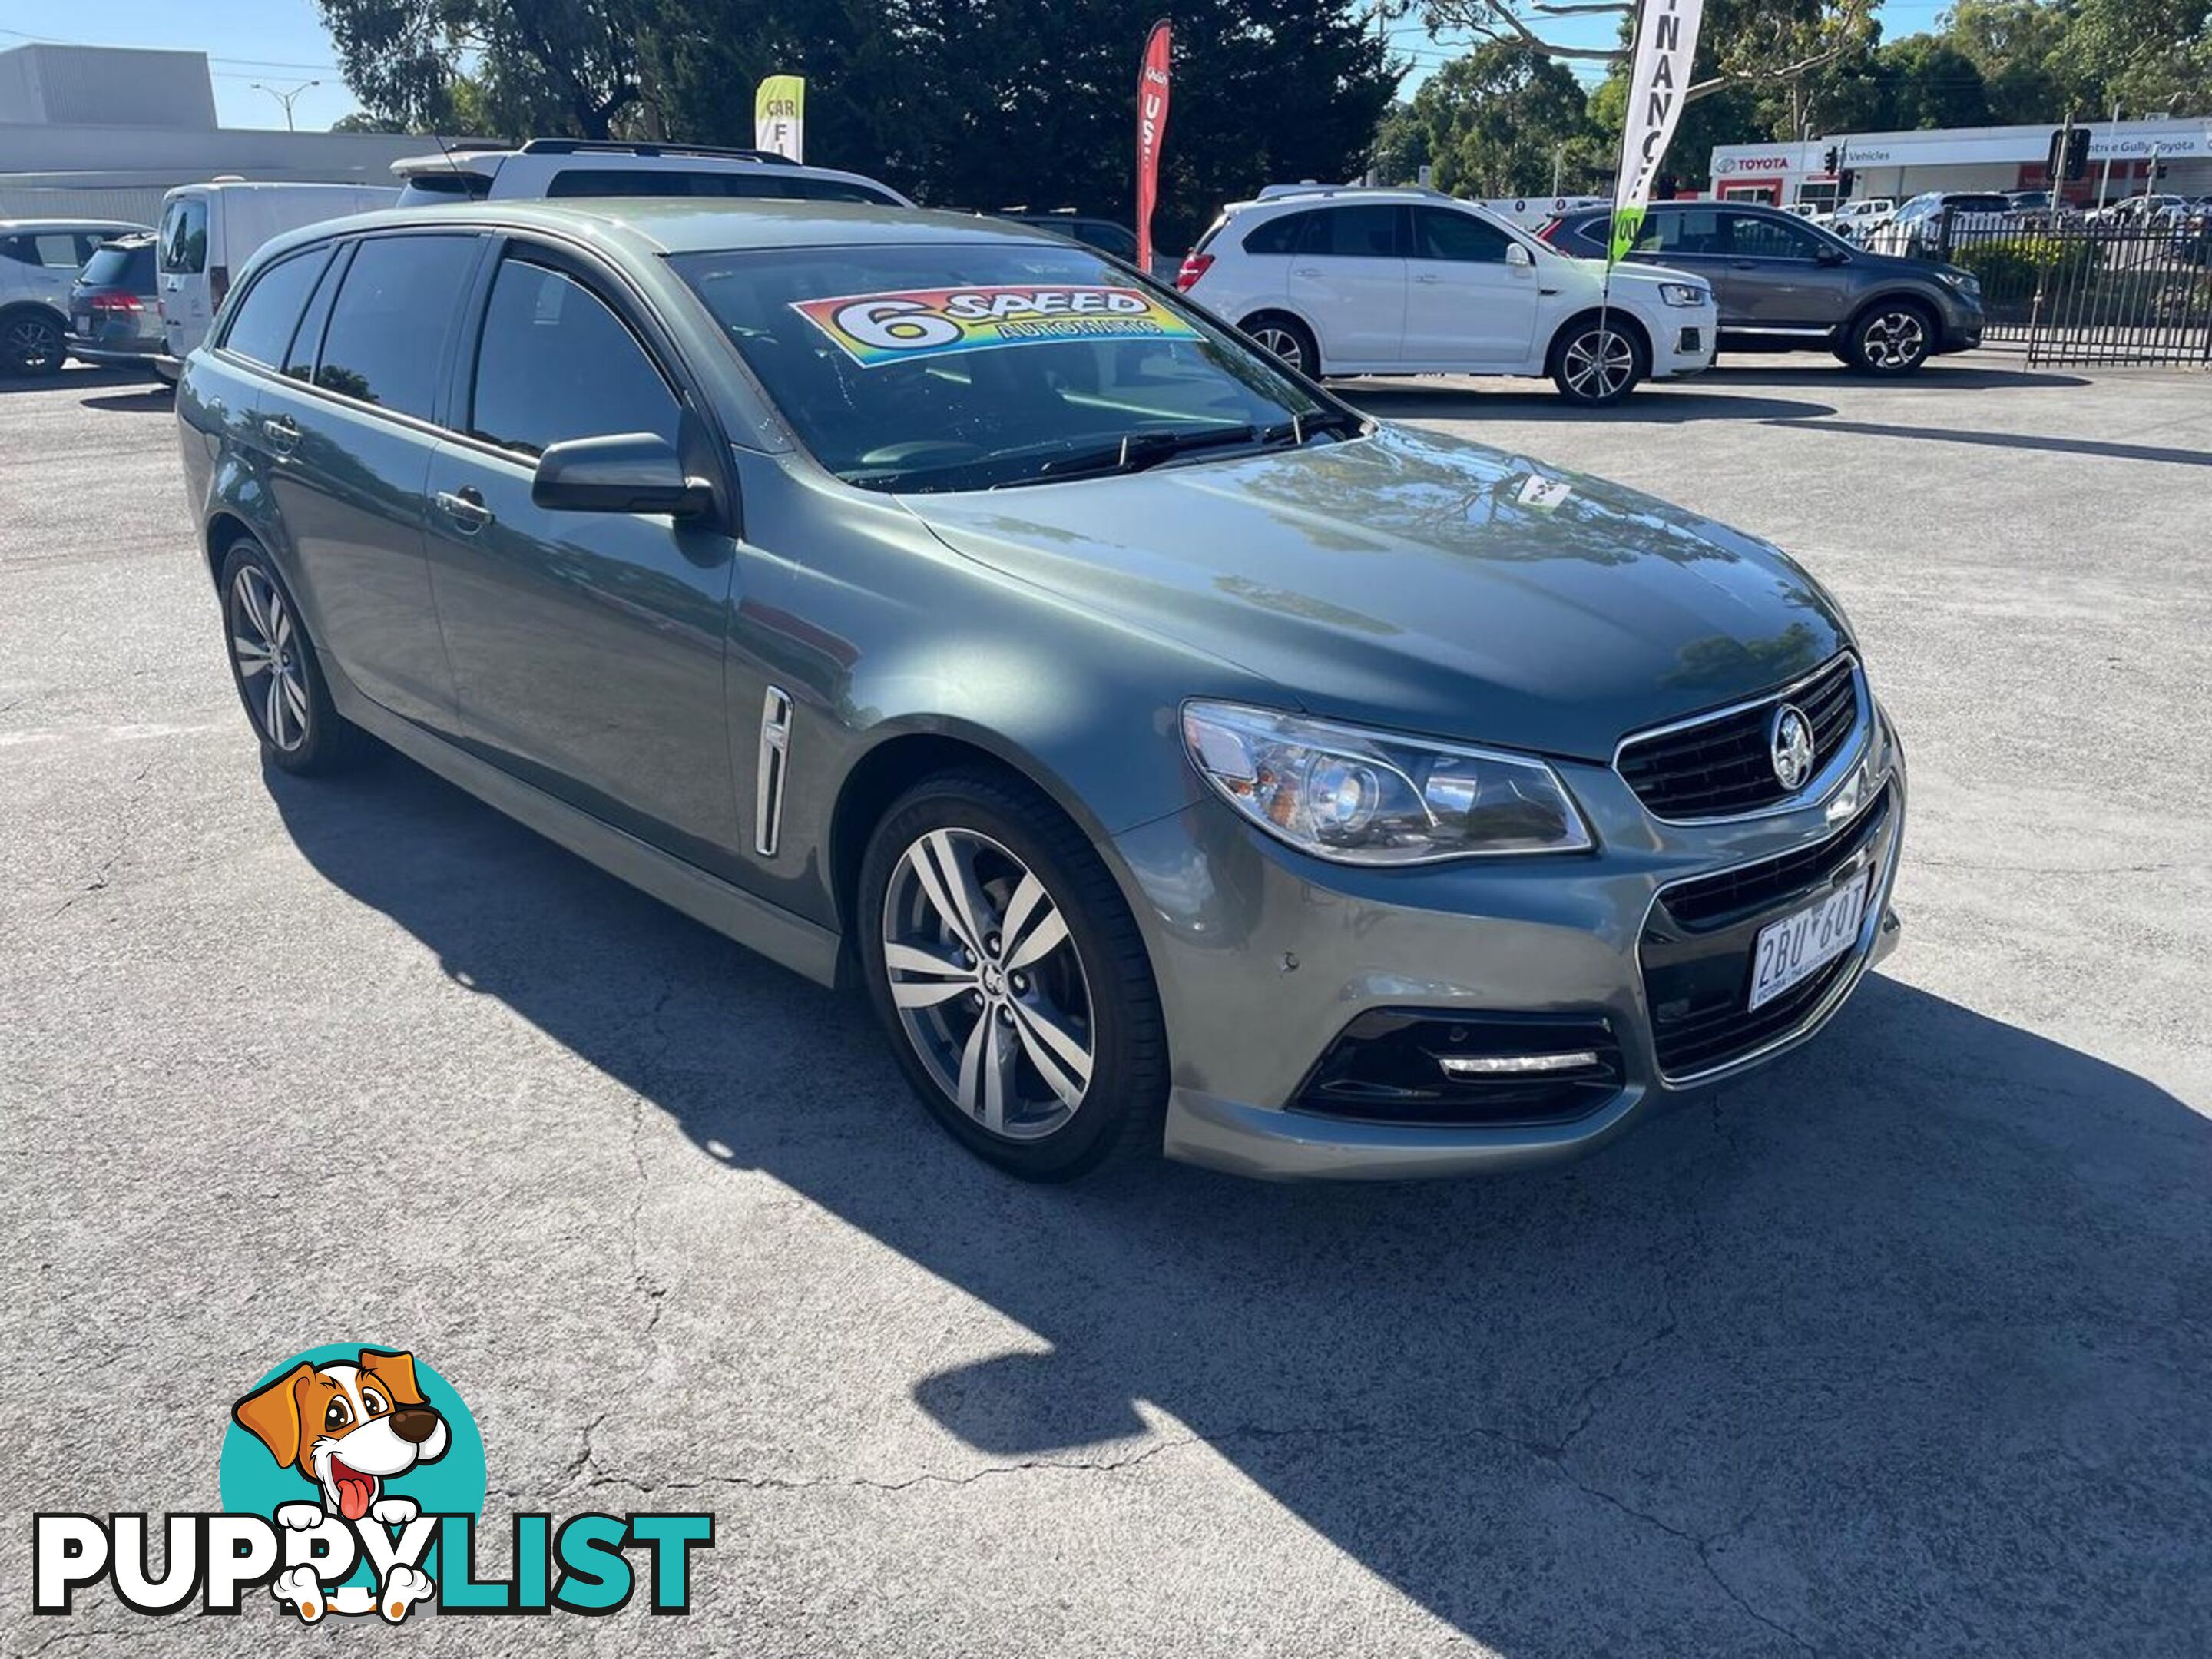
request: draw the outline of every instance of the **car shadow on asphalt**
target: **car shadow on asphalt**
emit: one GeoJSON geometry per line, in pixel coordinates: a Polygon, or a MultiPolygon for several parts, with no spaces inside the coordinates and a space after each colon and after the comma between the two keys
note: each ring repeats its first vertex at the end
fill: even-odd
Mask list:
{"type": "MultiPolygon", "coordinates": [[[[1598,1653],[2205,1651],[2212,1449],[2201,1425],[2212,1274],[2204,1197],[2212,1126],[2179,1099],[2127,1070],[1887,977],[1874,977],[1819,1042],[1747,1085],[1660,1116],[1587,1163],[1555,1171],[1422,1186],[1267,1186],[1164,1165],[1075,1188],[1025,1188],[967,1158],[911,1102],[862,1002],[808,985],[633,891],[396,757],[359,776],[315,786],[271,773],[269,788],[295,842],[323,877],[419,939],[468,995],[490,996],[674,1121],[705,1164],[763,1172],[1036,1334],[1036,1347],[921,1376],[911,1406],[994,1462],[1117,1471],[1170,1456],[1224,1459],[1304,1525],[1471,1639],[1516,1659],[1598,1653]]],[[[698,1306],[659,1371],[721,1378],[751,1358],[744,1304],[665,1256],[663,1285],[698,1306]]],[[[630,1136],[610,1120],[601,1150],[609,1183],[636,1178],[630,1136]]],[[[1084,1553],[1084,1515],[1072,1507],[1050,1550],[1084,1553]]],[[[437,1229],[442,1218],[398,1214],[381,1225],[437,1229]]]]}
{"type": "Polygon", "coordinates": [[[149,372],[129,368],[73,363],[66,365],[59,373],[29,376],[0,375],[0,395],[36,392],[82,392],[104,387],[143,386],[152,378],[149,372]]]}
{"type": "Polygon", "coordinates": [[[1814,430],[1972,446],[2194,466],[2212,466],[2212,451],[2088,439],[2058,434],[1979,431],[1957,428],[1916,426],[1822,418],[1817,420],[1782,417],[1767,420],[1765,424],[1784,426],[1803,424],[1814,430]]]}

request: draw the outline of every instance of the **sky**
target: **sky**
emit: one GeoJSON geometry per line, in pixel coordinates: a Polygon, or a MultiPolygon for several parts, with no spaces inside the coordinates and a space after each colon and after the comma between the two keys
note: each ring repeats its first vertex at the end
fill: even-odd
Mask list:
{"type": "MultiPolygon", "coordinates": [[[[85,19],[81,31],[64,27],[73,14],[47,0],[0,0],[0,48],[33,40],[202,50],[210,54],[219,121],[227,127],[283,127],[283,106],[267,88],[287,93],[313,81],[294,101],[294,118],[301,129],[324,130],[357,106],[339,76],[333,50],[313,0],[106,0],[74,14],[85,19]]],[[[1415,16],[1391,26],[1391,46],[1412,66],[1401,94],[1409,96],[1424,78],[1467,45],[1465,35],[1431,36],[1415,16]]],[[[1949,0],[1886,0],[1880,14],[1887,39],[1929,28],[1949,0]]],[[[1570,20],[1553,31],[1555,38],[1577,44],[1603,45],[1613,36],[1615,19],[1570,20]]],[[[1587,86],[1602,78],[1602,64],[1570,65],[1587,86]]]]}

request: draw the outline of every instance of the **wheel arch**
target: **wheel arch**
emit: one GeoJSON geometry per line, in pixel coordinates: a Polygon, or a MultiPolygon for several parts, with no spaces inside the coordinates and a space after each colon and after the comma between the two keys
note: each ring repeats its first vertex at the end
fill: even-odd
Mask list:
{"type": "Polygon", "coordinates": [[[1644,353],[1646,374],[1653,360],[1654,343],[1649,328],[1637,313],[1625,307],[1586,307],[1571,314],[1556,327],[1547,346],[1543,361],[1547,374],[1556,371],[1565,343],[1574,330],[1603,317],[1611,325],[1632,336],[1644,353]]]}
{"type": "Polygon", "coordinates": [[[956,717],[916,715],[870,734],[872,740],[846,766],[835,790],[824,830],[824,866],[840,932],[846,939],[845,969],[850,969],[858,916],[858,888],[869,838],[891,804],[914,785],[939,773],[972,766],[994,771],[1043,795],[1094,846],[1127,896],[1132,890],[1128,874],[1112,849],[1112,835],[1066,779],[1030,751],[994,731],[956,717]]]}
{"type": "Polygon", "coordinates": [[[1322,336],[1315,323],[1295,306],[1278,299],[1269,299],[1245,312],[1234,325],[1240,334],[1247,333],[1247,325],[1271,316],[1279,317],[1297,325],[1312,344],[1315,361],[1309,374],[1317,379],[1322,371],[1322,336]]]}
{"type": "Polygon", "coordinates": [[[1884,307],[1906,305],[1918,312],[1932,325],[1939,339],[1943,333],[1943,313],[1939,301],[1923,289],[1905,284],[1879,289],[1857,301],[1841,327],[1844,338],[1851,337],[1871,313],[1884,307]]]}

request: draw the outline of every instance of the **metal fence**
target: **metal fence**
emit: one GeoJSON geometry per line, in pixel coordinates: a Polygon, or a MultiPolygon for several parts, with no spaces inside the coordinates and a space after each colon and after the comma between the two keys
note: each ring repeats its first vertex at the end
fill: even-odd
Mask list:
{"type": "Polygon", "coordinates": [[[2032,365],[2212,364],[2212,219],[2203,216],[2142,225],[2112,225],[2070,218],[2054,220],[1978,214],[1945,216],[1927,253],[1972,270],[1979,280],[1986,316],[1984,342],[2023,349],[2032,365]]]}

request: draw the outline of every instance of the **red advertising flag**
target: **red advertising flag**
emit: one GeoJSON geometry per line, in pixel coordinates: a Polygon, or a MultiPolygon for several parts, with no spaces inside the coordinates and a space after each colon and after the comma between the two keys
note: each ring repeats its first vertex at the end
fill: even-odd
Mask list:
{"type": "Polygon", "coordinates": [[[1145,46],[1138,89],[1136,228],[1139,269],[1150,272],[1152,255],[1151,222],[1157,195],[1158,160],[1168,118],[1170,101],[1170,26],[1164,18],[1152,25],[1145,46]]]}

